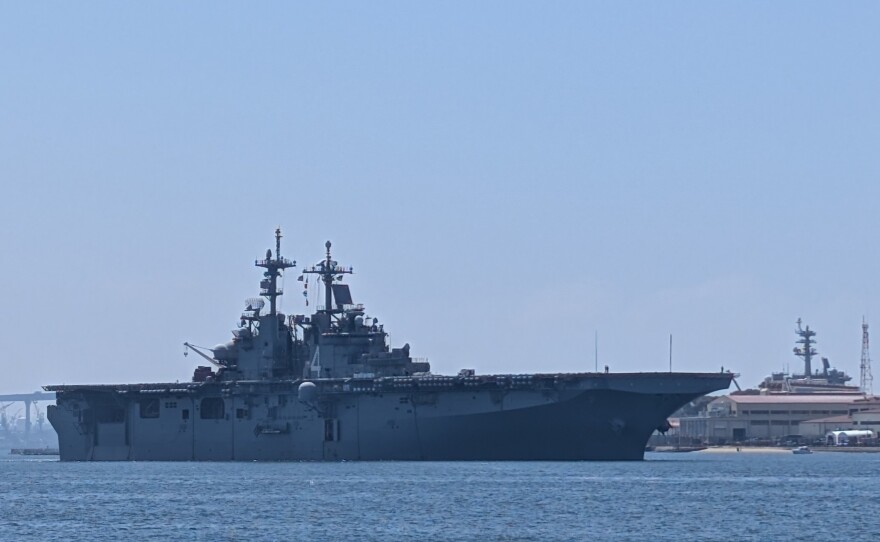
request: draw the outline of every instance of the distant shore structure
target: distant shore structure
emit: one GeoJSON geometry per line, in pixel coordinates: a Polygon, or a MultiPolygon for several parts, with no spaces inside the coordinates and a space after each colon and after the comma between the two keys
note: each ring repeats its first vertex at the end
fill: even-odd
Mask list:
{"type": "Polygon", "coordinates": [[[817,332],[811,329],[809,325],[803,326],[802,320],[798,318],[795,332],[798,338],[792,352],[803,361],[804,372],[800,374],[790,374],[784,371],[771,374],[758,386],[762,393],[809,393],[836,394],[840,393],[863,394],[863,390],[858,387],[847,384],[853,378],[843,371],[831,367],[828,357],[821,357],[822,371],[812,369],[812,360],[819,354],[815,348],[817,332]]]}
{"type": "Polygon", "coordinates": [[[859,443],[873,442],[880,431],[880,398],[873,396],[867,322],[863,320],[860,386],[848,385],[852,378],[843,371],[833,368],[827,358],[821,357],[822,370],[812,368],[812,361],[818,356],[815,337],[818,333],[798,319],[795,331],[797,338],[793,354],[803,360],[803,373],[790,374],[786,371],[771,374],[754,389],[737,391],[710,401],[695,415],[682,416],[679,420],[680,433],[683,437],[713,444],[737,443],[752,444],[758,442],[770,445],[783,442],[807,444],[827,443],[829,431],[871,431],[874,437],[867,438],[868,433],[851,433],[859,436],[859,443]]]}

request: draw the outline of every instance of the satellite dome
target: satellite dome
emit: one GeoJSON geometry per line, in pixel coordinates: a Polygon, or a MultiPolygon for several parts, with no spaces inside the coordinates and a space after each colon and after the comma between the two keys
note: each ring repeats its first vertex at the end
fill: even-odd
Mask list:
{"type": "Polygon", "coordinates": [[[312,382],[303,382],[298,388],[298,397],[299,401],[306,403],[313,403],[317,398],[317,386],[312,382]]]}
{"type": "Polygon", "coordinates": [[[227,361],[235,359],[237,352],[236,348],[233,342],[231,341],[224,344],[217,344],[212,350],[215,359],[219,361],[227,361]]]}

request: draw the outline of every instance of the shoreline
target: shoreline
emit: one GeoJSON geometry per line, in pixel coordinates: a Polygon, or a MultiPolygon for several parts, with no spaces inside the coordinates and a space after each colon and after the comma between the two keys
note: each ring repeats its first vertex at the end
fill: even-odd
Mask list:
{"type": "MultiPolygon", "coordinates": [[[[694,453],[710,454],[739,453],[786,453],[791,454],[793,448],[789,447],[757,446],[716,446],[693,452],[694,453]]],[[[880,453],[880,447],[827,447],[819,446],[809,448],[815,453],[823,452],[840,453],[880,453]]]]}
{"type": "Polygon", "coordinates": [[[768,446],[739,446],[714,446],[701,451],[700,453],[708,453],[710,454],[725,453],[791,453],[791,448],[768,446]]]}

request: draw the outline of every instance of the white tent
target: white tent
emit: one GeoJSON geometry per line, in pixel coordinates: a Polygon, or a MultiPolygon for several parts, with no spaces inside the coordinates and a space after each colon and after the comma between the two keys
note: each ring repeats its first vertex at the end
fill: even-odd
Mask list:
{"type": "Polygon", "coordinates": [[[826,440],[829,445],[839,446],[843,446],[847,445],[851,442],[858,442],[859,440],[870,439],[874,438],[874,432],[870,430],[839,430],[827,432],[826,440]]]}

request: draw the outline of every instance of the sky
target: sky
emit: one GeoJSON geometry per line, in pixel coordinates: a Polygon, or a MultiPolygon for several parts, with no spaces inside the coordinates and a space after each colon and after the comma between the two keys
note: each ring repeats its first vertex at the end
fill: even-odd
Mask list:
{"type": "MultiPolygon", "coordinates": [[[[737,371],[741,386],[754,386],[772,371],[802,366],[792,353],[798,317],[817,331],[817,350],[858,381],[863,316],[880,330],[880,216],[879,6],[875,3],[536,2],[488,1],[427,3],[159,2],[5,3],[0,6],[0,274],[0,393],[25,392],[50,384],[188,381],[200,360],[183,356],[183,341],[209,346],[229,340],[246,299],[257,295],[260,272],[252,263],[274,244],[274,228],[283,228],[282,254],[310,266],[322,258],[325,240],[332,240],[335,260],[354,267],[352,295],[383,323],[395,347],[407,343],[441,375],[472,367],[479,373],[575,372],[608,365],[612,371],[668,371],[670,334],[675,371],[737,371]]],[[[287,275],[284,313],[306,312],[295,268],[287,275]]]]}

